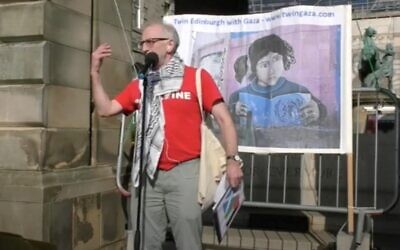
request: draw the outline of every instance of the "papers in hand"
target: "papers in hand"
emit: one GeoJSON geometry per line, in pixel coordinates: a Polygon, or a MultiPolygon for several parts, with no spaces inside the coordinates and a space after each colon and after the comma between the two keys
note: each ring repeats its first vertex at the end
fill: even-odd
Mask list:
{"type": "Polygon", "coordinates": [[[240,208],[244,200],[243,181],[240,183],[239,187],[235,189],[231,188],[226,180],[226,174],[224,174],[217,188],[214,200],[215,204],[212,209],[213,209],[214,222],[217,236],[220,243],[226,232],[231,224],[233,220],[240,208]]]}

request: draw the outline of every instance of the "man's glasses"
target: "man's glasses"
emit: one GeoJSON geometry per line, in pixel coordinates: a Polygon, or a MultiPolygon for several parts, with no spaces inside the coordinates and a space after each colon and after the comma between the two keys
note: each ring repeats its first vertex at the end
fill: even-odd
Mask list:
{"type": "Polygon", "coordinates": [[[149,46],[147,47],[151,47],[156,43],[160,41],[170,40],[168,39],[170,38],[148,38],[150,39],[143,40],[138,43],[138,44],[139,49],[142,49],[144,45],[149,46]]]}

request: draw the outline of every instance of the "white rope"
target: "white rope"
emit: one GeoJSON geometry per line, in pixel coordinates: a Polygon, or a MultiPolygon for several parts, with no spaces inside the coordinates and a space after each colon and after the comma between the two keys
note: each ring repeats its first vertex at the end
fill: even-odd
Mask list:
{"type": "Polygon", "coordinates": [[[119,21],[124,37],[126,45],[131,62],[131,64],[135,71],[136,75],[138,75],[138,73],[135,67],[133,67],[135,63],[133,56],[131,52],[131,46],[130,46],[127,34],[122,18],[118,4],[116,0],[114,0],[114,4],[116,9],[119,21]]]}

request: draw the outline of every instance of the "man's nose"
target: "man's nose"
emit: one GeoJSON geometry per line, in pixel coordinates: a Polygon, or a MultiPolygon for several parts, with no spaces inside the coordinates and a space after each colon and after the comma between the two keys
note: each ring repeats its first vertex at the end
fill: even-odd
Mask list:
{"type": "Polygon", "coordinates": [[[141,50],[144,55],[145,55],[151,52],[151,50],[147,47],[143,46],[141,50]]]}

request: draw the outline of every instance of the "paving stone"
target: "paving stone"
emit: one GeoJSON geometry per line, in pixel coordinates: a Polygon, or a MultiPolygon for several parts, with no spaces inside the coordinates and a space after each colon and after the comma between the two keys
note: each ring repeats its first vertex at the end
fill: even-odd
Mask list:
{"type": "Polygon", "coordinates": [[[297,250],[311,250],[311,242],[306,238],[305,234],[301,233],[297,233],[293,232],[291,233],[294,238],[295,238],[297,245],[297,250]]]}
{"type": "Polygon", "coordinates": [[[305,235],[307,239],[311,242],[311,249],[315,250],[319,249],[320,245],[316,239],[312,236],[309,234],[307,234],[305,235]]]}
{"type": "Polygon", "coordinates": [[[277,232],[268,230],[264,232],[268,239],[268,246],[270,250],[279,250],[283,249],[283,241],[280,236],[279,236],[277,232]]]}
{"type": "Polygon", "coordinates": [[[228,247],[235,247],[240,248],[241,244],[241,238],[239,232],[239,230],[234,228],[229,228],[226,235],[227,239],[228,247]]]}
{"type": "Polygon", "coordinates": [[[297,244],[296,245],[296,240],[294,238],[290,233],[286,232],[279,232],[279,231],[277,232],[280,237],[281,237],[283,245],[283,249],[288,250],[296,250],[297,244]]]}
{"type": "Polygon", "coordinates": [[[241,247],[245,249],[254,249],[255,245],[255,239],[252,230],[244,229],[239,230],[241,237],[241,247]]]}
{"type": "Polygon", "coordinates": [[[269,243],[269,239],[267,235],[261,230],[252,230],[254,236],[255,242],[254,246],[256,250],[257,249],[265,249],[267,248],[269,243]]]}
{"type": "Polygon", "coordinates": [[[202,242],[204,244],[208,244],[210,245],[215,244],[216,241],[214,228],[211,226],[205,226],[203,227],[202,242]]]}

